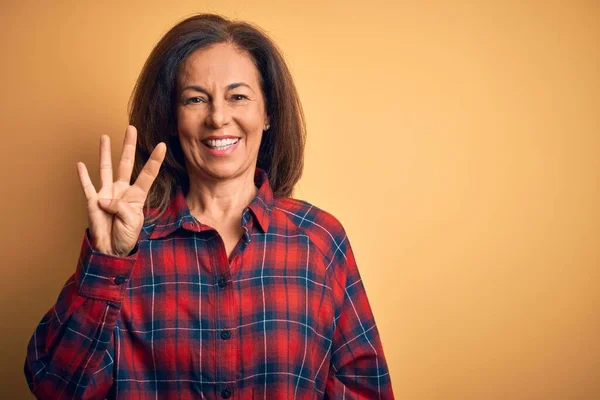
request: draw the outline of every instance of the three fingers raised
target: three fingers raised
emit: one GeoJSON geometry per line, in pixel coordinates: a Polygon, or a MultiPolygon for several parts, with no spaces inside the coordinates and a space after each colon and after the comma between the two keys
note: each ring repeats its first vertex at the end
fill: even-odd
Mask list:
{"type": "MultiPolygon", "coordinates": [[[[154,149],[149,159],[144,166],[137,179],[134,185],[146,195],[157,177],[166,154],[166,144],[161,142],[154,149]]],[[[118,176],[117,181],[129,184],[133,170],[137,137],[137,129],[131,125],[127,127],[124,139],[122,152],[118,170],[118,176]]],[[[100,177],[102,187],[108,189],[112,188],[113,182],[113,172],[112,168],[110,138],[106,135],[102,135],[100,143],[100,177]]],[[[80,182],[85,196],[88,201],[97,199],[97,192],[91,180],[87,169],[84,163],[78,161],[77,166],[80,182]]]]}

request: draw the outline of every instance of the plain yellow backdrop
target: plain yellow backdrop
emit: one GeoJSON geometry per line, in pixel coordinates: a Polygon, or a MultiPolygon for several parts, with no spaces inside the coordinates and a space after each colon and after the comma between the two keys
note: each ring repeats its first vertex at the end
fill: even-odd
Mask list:
{"type": "Polygon", "coordinates": [[[600,2],[482,1],[296,1],[37,1],[3,1],[0,7],[0,110],[2,197],[0,308],[0,399],[30,399],[22,370],[27,343],[40,318],[54,302],[63,283],[75,269],[81,238],[88,221],[74,163],[84,160],[97,183],[99,136],[106,133],[120,145],[127,122],[126,104],[140,69],[154,44],[174,23],[194,13],[210,11],[254,22],[268,31],[284,52],[299,90],[307,117],[308,137],[305,173],[294,194],[336,215],[348,231],[380,331],[397,399],[600,399],[600,2]]]}

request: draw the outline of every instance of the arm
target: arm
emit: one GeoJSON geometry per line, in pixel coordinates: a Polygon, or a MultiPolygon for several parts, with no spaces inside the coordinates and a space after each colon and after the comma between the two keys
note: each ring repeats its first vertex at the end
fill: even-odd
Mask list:
{"type": "Polygon", "coordinates": [[[55,304],[42,319],[29,342],[24,370],[30,390],[38,399],[104,399],[112,386],[114,361],[114,330],[126,284],[137,258],[137,245],[129,257],[118,257],[97,252],[92,249],[87,231],[86,231],[76,272],[69,279],[63,288],[55,304]]]}
{"type": "Polygon", "coordinates": [[[347,238],[344,233],[344,239],[337,241],[340,248],[334,247],[336,251],[330,268],[334,268],[333,272],[333,289],[336,305],[333,340],[331,350],[331,362],[325,398],[336,399],[340,398],[351,399],[390,399],[394,398],[388,369],[379,335],[363,284],[357,267],[352,249],[347,238]]]}

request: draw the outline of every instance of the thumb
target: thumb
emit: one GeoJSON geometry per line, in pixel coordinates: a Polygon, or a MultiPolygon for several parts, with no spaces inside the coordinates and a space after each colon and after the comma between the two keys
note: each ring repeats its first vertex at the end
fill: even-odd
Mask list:
{"type": "Polygon", "coordinates": [[[100,208],[107,212],[116,216],[120,219],[127,225],[132,226],[136,226],[139,213],[136,213],[132,207],[126,200],[120,199],[99,199],[98,202],[100,208]]]}
{"type": "Polygon", "coordinates": [[[111,203],[111,199],[99,199],[98,201],[99,205],[103,207],[104,208],[109,207],[107,206],[111,203]]]}
{"type": "Polygon", "coordinates": [[[111,214],[115,215],[119,215],[119,213],[123,211],[122,205],[120,201],[116,199],[99,199],[98,202],[99,206],[105,211],[111,214]]]}

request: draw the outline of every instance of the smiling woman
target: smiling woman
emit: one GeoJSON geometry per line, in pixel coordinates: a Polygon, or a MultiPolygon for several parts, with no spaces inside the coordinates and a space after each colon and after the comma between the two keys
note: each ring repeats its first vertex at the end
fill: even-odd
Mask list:
{"type": "Polygon", "coordinates": [[[97,193],[83,163],[78,163],[79,178],[87,200],[89,228],[84,235],[78,267],[34,333],[29,344],[25,372],[30,388],[39,399],[120,398],[152,399],[237,398],[289,399],[294,398],[393,398],[389,373],[375,322],[346,232],[336,217],[306,202],[289,197],[302,172],[305,133],[302,110],[291,76],[277,48],[261,30],[245,22],[232,22],[216,15],[196,15],[173,27],[153,50],[138,80],[131,103],[131,125],[127,130],[117,174],[114,182],[108,135],[101,138],[101,189],[97,193]]]}
{"type": "MultiPolygon", "coordinates": [[[[249,55],[230,44],[216,44],[207,49],[197,50],[186,59],[182,66],[178,81],[181,88],[178,98],[177,115],[179,138],[186,160],[186,167],[191,181],[212,181],[224,179],[232,179],[242,174],[252,173],[256,163],[263,132],[269,125],[265,102],[260,85],[260,77],[249,55]]],[[[250,182],[254,176],[248,175],[247,178],[250,182]]]]}
{"type": "MultiPolygon", "coordinates": [[[[166,33],[151,53],[139,77],[131,102],[130,121],[140,133],[133,176],[138,176],[156,143],[165,142],[169,148],[161,172],[148,194],[147,209],[156,208],[163,211],[169,203],[176,186],[180,185],[186,193],[192,180],[190,173],[199,173],[206,178],[207,170],[188,170],[187,162],[211,168],[212,174],[223,174],[200,157],[201,141],[213,136],[217,139],[224,139],[228,136],[239,137],[243,132],[232,133],[230,122],[240,130],[240,120],[257,138],[253,145],[258,145],[257,159],[251,168],[258,167],[266,172],[274,195],[284,197],[291,196],[293,188],[302,175],[306,132],[303,111],[293,80],[286,63],[276,45],[260,28],[245,22],[228,21],[218,15],[205,14],[184,20],[166,33]],[[203,136],[192,140],[192,132],[200,133],[201,128],[203,136]],[[247,126],[252,119],[257,126],[247,126]]],[[[226,160],[212,159],[222,167],[228,163],[229,174],[240,174],[251,164],[235,164],[226,160]]],[[[250,147],[253,143],[241,143],[247,158],[254,149],[250,147]]],[[[204,151],[205,156],[218,154],[204,151]]],[[[236,154],[238,162],[242,159],[236,154]]]]}

